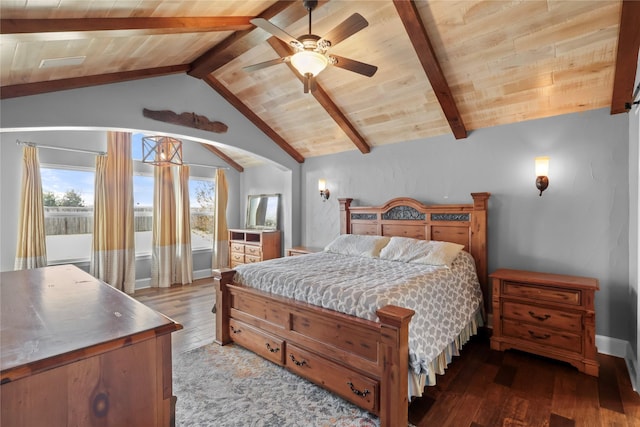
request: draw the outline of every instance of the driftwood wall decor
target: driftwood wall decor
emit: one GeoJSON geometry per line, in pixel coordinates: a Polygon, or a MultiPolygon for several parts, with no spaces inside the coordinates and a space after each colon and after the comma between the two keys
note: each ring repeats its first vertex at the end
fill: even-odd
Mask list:
{"type": "Polygon", "coordinates": [[[203,115],[199,115],[193,112],[186,112],[179,114],[169,110],[151,110],[144,108],[143,111],[143,116],[155,120],[198,129],[218,133],[226,133],[228,129],[227,125],[218,121],[212,121],[203,115]]]}

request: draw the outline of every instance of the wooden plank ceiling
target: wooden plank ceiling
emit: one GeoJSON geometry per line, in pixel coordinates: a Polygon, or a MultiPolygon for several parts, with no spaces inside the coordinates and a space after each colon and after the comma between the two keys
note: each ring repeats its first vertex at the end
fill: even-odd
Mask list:
{"type": "MultiPolygon", "coordinates": [[[[7,98],[182,72],[205,81],[299,163],[310,157],[355,150],[366,154],[378,146],[446,134],[460,139],[477,129],[608,106],[612,113],[626,112],[625,103],[631,102],[639,44],[640,2],[615,0],[589,1],[557,0],[537,1],[475,0],[387,1],[321,0],[312,14],[312,33],[322,36],[356,12],[362,15],[370,25],[329,49],[331,53],[379,67],[371,78],[330,65],[316,77],[318,89],[306,95],[299,75],[286,63],[246,73],[243,67],[287,55],[291,47],[249,22],[252,18],[263,17],[295,37],[308,33],[308,14],[301,1],[87,0],[3,0],[0,4],[0,97],[7,98]],[[80,64],[42,68],[43,61],[62,58],[77,58],[80,64]]],[[[224,146],[216,146],[218,155],[238,169],[259,163],[252,155],[224,146]]]]}

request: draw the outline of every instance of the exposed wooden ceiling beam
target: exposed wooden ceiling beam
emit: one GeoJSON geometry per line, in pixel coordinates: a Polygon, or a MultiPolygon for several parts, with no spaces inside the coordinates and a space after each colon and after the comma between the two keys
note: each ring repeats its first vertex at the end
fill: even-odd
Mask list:
{"type": "MultiPolygon", "coordinates": [[[[331,118],[335,121],[361,152],[365,154],[370,152],[371,148],[365,140],[359,133],[329,96],[317,82],[316,89],[311,92],[314,97],[327,112],[331,118]]],[[[274,37],[270,37],[267,41],[280,57],[285,57],[293,53],[292,49],[284,42],[274,37]]],[[[286,63],[300,81],[304,81],[303,77],[290,63],[286,63]]]]}
{"type": "Polygon", "coordinates": [[[427,33],[414,2],[410,0],[394,0],[394,4],[409,37],[436,96],[447,119],[456,139],[462,139],[467,137],[467,131],[457,107],[450,88],[443,73],[435,54],[427,33]]]}
{"type": "Polygon", "coordinates": [[[625,105],[627,103],[632,102],[637,64],[638,64],[638,54],[640,47],[640,1],[624,0],[622,6],[617,55],[611,109],[611,114],[622,113],[628,111],[625,105]]]}
{"type": "MultiPolygon", "coordinates": [[[[262,30],[258,30],[254,31],[255,27],[251,29],[236,32],[199,57],[192,63],[192,67],[188,74],[194,77],[201,79],[267,39],[270,35],[262,30]]],[[[281,28],[285,28],[306,16],[308,12],[299,1],[278,1],[261,13],[257,18],[263,18],[269,20],[274,24],[281,28]]],[[[327,3],[327,0],[320,0],[316,9],[327,3]]]]}
{"type": "Polygon", "coordinates": [[[226,155],[226,154],[216,147],[206,143],[200,143],[202,146],[224,161],[232,167],[239,172],[243,172],[244,168],[233,160],[232,158],[226,155]]]}
{"type": "Polygon", "coordinates": [[[303,163],[305,158],[290,145],[276,132],[270,127],[252,111],[238,98],[221,83],[221,82],[211,75],[206,75],[203,80],[216,91],[242,114],[286,152],[299,163],[303,163]]]}
{"type": "Polygon", "coordinates": [[[157,17],[105,18],[80,18],[58,19],[0,19],[0,34],[14,34],[64,32],[103,31],[110,30],[171,30],[171,32],[240,31],[249,29],[254,27],[249,21],[254,17],[240,16],[225,16],[223,17],[157,17]]]}
{"type": "Polygon", "coordinates": [[[0,87],[0,99],[5,99],[38,94],[66,90],[127,81],[173,74],[185,73],[189,68],[187,64],[154,68],[112,73],[80,77],[38,82],[32,83],[11,85],[0,87]]]}

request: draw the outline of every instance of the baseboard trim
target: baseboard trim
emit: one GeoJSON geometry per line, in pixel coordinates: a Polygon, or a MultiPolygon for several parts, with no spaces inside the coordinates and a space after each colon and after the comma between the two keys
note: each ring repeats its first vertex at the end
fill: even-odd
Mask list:
{"type": "MultiPolygon", "coordinates": [[[[193,280],[197,280],[212,277],[212,269],[204,269],[202,270],[198,270],[193,272],[193,280]]],[[[141,279],[137,279],[135,283],[135,290],[140,290],[152,287],[151,286],[151,278],[145,278],[141,279]]]]}
{"type": "Polygon", "coordinates": [[[596,345],[599,353],[605,354],[624,359],[629,375],[633,390],[638,392],[637,385],[637,362],[634,355],[633,349],[628,341],[610,337],[600,335],[596,335],[596,345]]]}

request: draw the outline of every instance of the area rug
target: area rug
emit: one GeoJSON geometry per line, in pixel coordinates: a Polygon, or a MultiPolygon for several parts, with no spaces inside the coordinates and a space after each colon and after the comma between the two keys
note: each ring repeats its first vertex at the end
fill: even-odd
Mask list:
{"type": "Polygon", "coordinates": [[[378,418],[300,377],[236,345],[220,346],[216,344],[210,344],[175,356],[173,362],[173,390],[176,397],[176,427],[183,427],[321,427],[328,426],[351,427],[366,427],[379,426],[378,418]]]}

